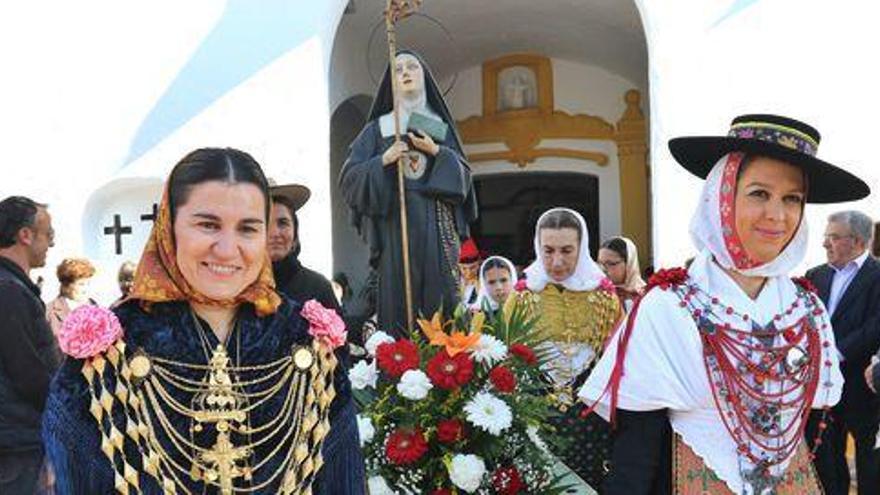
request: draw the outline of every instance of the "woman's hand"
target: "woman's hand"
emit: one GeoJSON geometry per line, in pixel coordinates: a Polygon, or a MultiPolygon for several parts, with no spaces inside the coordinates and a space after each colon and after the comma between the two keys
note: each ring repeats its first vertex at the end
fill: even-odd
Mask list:
{"type": "Polygon", "coordinates": [[[388,166],[397,163],[403,153],[407,152],[410,149],[406,142],[402,141],[395,142],[382,154],[382,162],[384,166],[388,166]]]}
{"type": "Polygon", "coordinates": [[[876,394],[878,390],[875,390],[873,378],[873,371],[874,367],[878,365],[878,358],[875,356],[873,356],[869,365],[864,372],[864,376],[866,383],[870,390],[876,394]]]}
{"type": "Polygon", "coordinates": [[[434,142],[430,135],[422,131],[418,131],[419,135],[412,132],[408,132],[408,136],[415,148],[432,156],[436,156],[440,150],[440,146],[434,142]]]}

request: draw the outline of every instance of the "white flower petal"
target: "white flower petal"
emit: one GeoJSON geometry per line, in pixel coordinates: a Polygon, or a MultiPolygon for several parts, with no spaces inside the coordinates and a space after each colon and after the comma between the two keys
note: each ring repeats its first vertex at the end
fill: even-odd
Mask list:
{"type": "Polygon", "coordinates": [[[375,434],[375,429],[370,419],[361,415],[357,415],[357,423],[360,441],[360,445],[362,448],[374,438],[375,434]]]}
{"type": "Polygon", "coordinates": [[[458,454],[452,457],[449,469],[450,480],[459,488],[469,493],[475,492],[480,486],[486,471],[485,463],[480,457],[470,454],[464,455],[458,454]]]}
{"type": "Polygon", "coordinates": [[[365,349],[366,349],[370,356],[375,356],[376,351],[377,347],[383,343],[392,343],[396,340],[388,334],[382,331],[378,331],[371,335],[364,345],[365,349]]]}
{"type": "Polygon", "coordinates": [[[504,343],[492,335],[482,334],[479,341],[475,347],[471,354],[474,360],[488,367],[490,367],[506,358],[508,353],[508,348],[504,343]]]}
{"type": "Polygon", "coordinates": [[[367,363],[364,359],[358,362],[349,370],[348,375],[353,389],[360,390],[369,386],[375,388],[378,377],[378,372],[376,368],[375,362],[367,363]]]}
{"type": "Polygon", "coordinates": [[[463,407],[466,414],[466,419],[475,426],[497,437],[503,431],[511,427],[513,418],[512,412],[509,406],[502,400],[486,392],[479,392],[463,407]]]}
{"type": "Polygon", "coordinates": [[[421,400],[427,397],[428,393],[433,387],[427,375],[420,370],[407,370],[402,376],[400,381],[397,386],[398,392],[404,397],[411,400],[421,400]]]}
{"type": "Polygon", "coordinates": [[[373,476],[368,479],[368,488],[370,495],[395,495],[395,493],[381,476],[373,476]]]}

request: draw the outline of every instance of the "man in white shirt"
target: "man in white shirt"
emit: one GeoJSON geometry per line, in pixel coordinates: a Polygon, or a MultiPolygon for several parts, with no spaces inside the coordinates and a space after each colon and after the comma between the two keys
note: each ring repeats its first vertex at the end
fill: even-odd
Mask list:
{"type": "MultiPolygon", "coordinates": [[[[865,370],[880,345],[880,262],[871,256],[868,249],[872,244],[873,220],[865,214],[857,211],[843,211],[829,215],[824,240],[828,263],[809,270],[806,275],[815,285],[830,314],[845,380],[842,399],[830,412],[822,444],[816,452],[816,467],[827,494],[848,494],[850,477],[845,458],[846,433],[852,434],[856,444],[856,473],[859,495],[880,494],[880,454],[873,449],[878,428],[878,409],[880,398],[870,389],[865,377],[865,370]]],[[[808,429],[808,440],[814,438],[819,419],[815,417],[808,429]]]]}

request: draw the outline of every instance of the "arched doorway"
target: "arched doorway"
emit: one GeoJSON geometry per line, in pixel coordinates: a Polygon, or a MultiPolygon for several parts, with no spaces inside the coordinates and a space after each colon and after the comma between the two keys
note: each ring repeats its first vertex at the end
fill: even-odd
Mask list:
{"type": "MultiPolygon", "coordinates": [[[[495,174],[476,177],[475,185],[480,203],[480,217],[472,226],[472,235],[479,240],[481,250],[507,257],[518,266],[524,266],[534,258],[532,246],[534,226],[539,216],[548,209],[559,206],[573,209],[582,215],[591,229],[598,228],[600,220],[598,196],[599,181],[596,176],[574,173],[537,172],[524,174],[495,174]]],[[[590,250],[595,255],[599,243],[595,236],[590,236],[590,250]]]]}
{"type": "MultiPolygon", "coordinates": [[[[647,44],[640,14],[634,1],[609,2],[593,0],[579,2],[516,0],[472,3],[467,0],[426,1],[421,11],[431,19],[409,18],[401,25],[398,37],[402,46],[418,48],[441,83],[456,80],[446,99],[465,142],[483,215],[472,227],[482,247],[514,257],[521,264],[531,255],[531,238],[538,211],[553,206],[569,206],[584,213],[589,223],[592,250],[605,238],[622,234],[636,239],[645,267],[652,263],[650,197],[647,44]],[[432,24],[436,19],[454,40],[451,45],[443,31],[432,24]],[[506,100],[508,87],[515,96],[506,100]],[[506,217],[499,225],[498,214],[506,217]]],[[[343,17],[336,32],[330,66],[330,107],[335,110],[353,95],[372,95],[386,54],[367,50],[372,36],[381,46],[382,34],[373,35],[382,13],[379,3],[354,1],[343,17]]],[[[334,255],[351,257],[350,237],[334,222],[334,255]]]]}

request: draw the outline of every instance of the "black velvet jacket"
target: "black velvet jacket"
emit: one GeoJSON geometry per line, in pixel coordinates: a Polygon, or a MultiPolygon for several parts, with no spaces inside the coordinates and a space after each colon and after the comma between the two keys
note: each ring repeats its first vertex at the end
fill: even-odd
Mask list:
{"type": "MultiPolygon", "coordinates": [[[[110,463],[100,449],[100,434],[89,411],[90,396],[86,382],[81,373],[82,361],[69,358],[52,383],[43,424],[43,435],[47,451],[56,473],[56,492],[65,494],[113,493],[114,475],[110,463]]],[[[187,303],[178,302],[154,304],[149,313],[143,310],[137,301],[129,301],[114,310],[123,325],[128,353],[140,347],[150,355],[181,362],[206,364],[205,352],[187,303]]],[[[313,486],[313,493],[340,495],[364,493],[364,466],[359,444],[354,408],[344,360],[339,362],[334,379],[337,395],[332,404],[330,414],[331,430],[323,446],[324,463],[313,486]]],[[[301,304],[285,298],[276,314],[257,318],[251,305],[243,305],[238,316],[239,328],[230,336],[227,346],[229,358],[243,366],[267,363],[290,354],[291,345],[309,343],[308,322],[299,315],[301,304]]],[[[264,424],[279,412],[286,394],[280,393],[250,412],[254,425],[264,424]]],[[[141,473],[140,486],[145,494],[161,493],[161,489],[151,476],[141,473]]],[[[277,465],[277,458],[255,473],[253,483],[258,485],[277,465]]],[[[185,478],[193,493],[216,493],[215,489],[185,478]]],[[[170,416],[178,431],[187,432],[187,418],[176,414],[170,416]]],[[[265,458],[275,445],[264,445],[257,448],[253,458],[259,461],[265,458]]],[[[211,438],[199,438],[214,433],[212,428],[194,436],[197,444],[210,446],[211,438]]],[[[192,398],[184,392],[169,388],[185,404],[192,398]]],[[[212,347],[219,343],[211,330],[205,333],[212,347]]],[[[275,483],[256,493],[276,493],[278,488],[275,483]]],[[[167,452],[174,452],[173,447],[164,443],[167,452]]],[[[132,466],[140,471],[139,461],[132,466]]]]}

